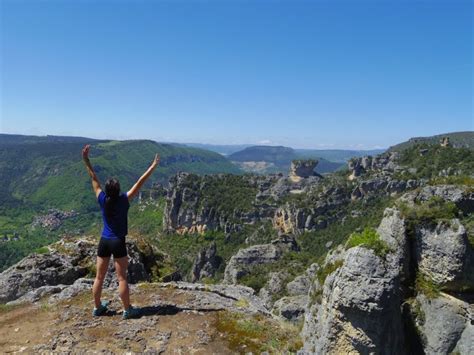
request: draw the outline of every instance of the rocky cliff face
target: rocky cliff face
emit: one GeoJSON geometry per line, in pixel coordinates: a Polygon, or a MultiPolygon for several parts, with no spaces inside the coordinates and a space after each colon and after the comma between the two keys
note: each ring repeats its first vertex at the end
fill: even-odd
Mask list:
{"type": "Polygon", "coordinates": [[[221,230],[227,233],[240,230],[244,224],[254,224],[270,220],[277,231],[287,234],[296,234],[306,231],[313,231],[325,228],[333,222],[344,218],[344,207],[350,202],[384,196],[395,196],[425,185],[426,180],[403,180],[394,176],[403,169],[398,165],[399,153],[389,153],[378,156],[353,159],[348,164],[350,172],[349,178],[352,182],[340,181],[334,176],[326,179],[313,172],[317,161],[294,161],[287,177],[281,175],[233,177],[231,182],[226,175],[211,177],[180,173],[171,179],[167,194],[164,221],[165,229],[170,232],[185,233],[202,233],[208,230],[221,230]],[[232,185],[232,194],[224,194],[229,189],[222,187],[232,185]]]}
{"type": "Polygon", "coordinates": [[[222,230],[228,232],[239,230],[242,223],[251,223],[263,218],[268,218],[272,212],[271,208],[258,208],[270,206],[259,206],[254,203],[258,189],[268,184],[266,177],[231,177],[241,185],[236,187],[236,191],[228,198],[241,198],[236,205],[241,205],[242,207],[237,206],[231,210],[226,208],[231,204],[225,202],[225,196],[219,194],[225,184],[233,182],[225,180],[230,177],[225,175],[209,176],[201,176],[184,173],[179,173],[170,180],[166,201],[166,207],[164,213],[164,226],[167,231],[181,233],[199,233],[209,230],[222,230]]]}
{"type": "MultiPolygon", "coordinates": [[[[383,252],[366,244],[347,249],[341,248],[328,255],[318,275],[311,283],[302,334],[305,353],[380,353],[395,354],[420,351],[432,354],[444,354],[455,351],[468,355],[472,350],[472,327],[472,308],[468,303],[472,298],[472,246],[468,241],[465,228],[458,219],[443,221],[421,221],[413,227],[397,209],[385,209],[384,217],[377,230],[380,245],[384,245],[383,252]]],[[[463,201],[462,205],[471,205],[470,194],[467,189],[444,186],[433,189],[429,188],[403,196],[402,200],[419,199],[429,193],[446,201],[452,200],[463,201]]]]}
{"type": "MultiPolygon", "coordinates": [[[[170,180],[164,214],[164,227],[168,232],[187,233],[201,233],[207,230],[221,230],[227,233],[240,230],[243,224],[249,224],[280,219],[282,214],[289,213],[292,219],[296,218],[295,213],[301,213],[288,207],[278,208],[281,200],[290,195],[303,194],[318,186],[322,178],[317,176],[312,176],[295,181],[281,175],[259,176],[234,176],[232,181],[226,181],[230,177],[223,175],[211,177],[180,173],[170,180]],[[237,185],[231,195],[219,194],[227,184],[237,185]],[[228,205],[236,206],[229,210],[228,205]],[[227,203],[226,198],[234,200],[227,203]]],[[[340,201],[337,189],[329,192],[334,194],[332,201],[322,202],[306,214],[305,221],[298,223],[304,225],[310,213],[316,213],[328,208],[329,203],[335,207],[340,201]]],[[[308,230],[317,225],[308,220],[308,230]]]]}

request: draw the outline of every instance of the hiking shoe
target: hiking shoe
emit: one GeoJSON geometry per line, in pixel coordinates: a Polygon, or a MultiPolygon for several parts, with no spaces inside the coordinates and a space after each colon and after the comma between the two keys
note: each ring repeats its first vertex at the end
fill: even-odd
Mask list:
{"type": "Polygon", "coordinates": [[[130,306],[128,309],[123,311],[123,313],[122,318],[125,319],[136,318],[140,316],[141,315],[141,311],[140,308],[137,308],[130,305],[130,306]]]}
{"type": "Polygon", "coordinates": [[[101,306],[100,304],[99,308],[94,307],[92,314],[95,317],[104,315],[107,311],[107,309],[109,302],[107,301],[101,301],[101,306]]]}

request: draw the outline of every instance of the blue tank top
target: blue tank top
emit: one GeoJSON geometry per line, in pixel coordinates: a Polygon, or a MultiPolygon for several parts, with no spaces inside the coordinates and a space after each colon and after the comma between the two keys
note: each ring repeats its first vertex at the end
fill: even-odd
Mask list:
{"type": "Polygon", "coordinates": [[[102,238],[106,238],[110,239],[117,238],[123,239],[128,233],[128,211],[130,206],[128,198],[125,192],[120,194],[112,215],[108,217],[105,212],[105,207],[106,195],[104,191],[101,191],[98,197],[98,202],[100,206],[102,214],[103,224],[102,238]]]}

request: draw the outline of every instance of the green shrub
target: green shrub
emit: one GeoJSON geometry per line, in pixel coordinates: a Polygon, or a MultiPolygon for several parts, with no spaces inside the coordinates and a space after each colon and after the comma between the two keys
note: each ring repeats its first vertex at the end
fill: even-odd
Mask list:
{"type": "Polygon", "coordinates": [[[338,269],[343,265],[343,261],[342,260],[338,260],[333,263],[329,263],[324,266],[326,267],[320,268],[317,272],[317,278],[321,287],[323,286],[326,279],[329,275],[338,269]]]}
{"type": "Polygon", "coordinates": [[[346,249],[351,248],[357,246],[361,246],[373,250],[376,255],[380,257],[385,257],[391,250],[387,243],[381,240],[379,236],[375,230],[371,228],[366,228],[360,233],[353,233],[350,237],[346,244],[346,249]]]}
{"type": "Polygon", "coordinates": [[[264,287],[266,283],[268,278],[268,274],[266,268],[252,268],[251,272],[250,272],[244,276],[240,279],[239,280],[239,284],[241,284],[250,287],[255,290],[256,294],[257,293],[261,290],[260,289],[264,287]]]}
{"type": "Polygon", "coordinates": [[[435,196],[423,203],[417,203],[413,206],[409,206],[404,203],[399,203],[397,206],[401,212],[403,218],[405,218],[406,222],[407,233],[410,238],[415,238],[416,226],[423,224],[436,224],[441,221],[445,221],[446,222],[458,216],[459,210],[453,202],[443,200],[442,198],[435,196]]]}
{"type": "Polygon", "coordinates": [[[436,298],[440,295],[441,290],[440,286],[435,283],[431,278],[425,275],[424,275],[420,272],[418,272],[416,276],[415,285],[416,291],[425,295],[426,297],[430,299],[436,298]]]}
{"type": "Polygon", "coordinates": [[[45,246],[43,247],[41,247],[35,250],[37,251],[34,251],[38,254],[44,254],[49,253],[49,248],[45,246]]]}
{"type": "Polygon", "coordinates": [[[430,185],[462,185],[467,186],[474,187],[474,179],[472,176],[466,175],[455,175],[457,176],[436,177],[432,178],[429,182],[430,185]]]}

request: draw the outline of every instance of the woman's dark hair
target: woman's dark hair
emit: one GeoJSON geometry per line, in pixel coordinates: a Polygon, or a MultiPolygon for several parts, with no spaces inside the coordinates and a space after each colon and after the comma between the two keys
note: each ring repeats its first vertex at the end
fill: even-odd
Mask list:
{"type": "Polygon", "coordinates": [[[111,178],[106,181],[105,188],[106,199],[105,200],[105,208],[104,206],[106,217],[110,217],[114,215],[116,210],[116,204],[117,204],[120,192],[120,184],[118,180],[114,178],[111,178]]]}

